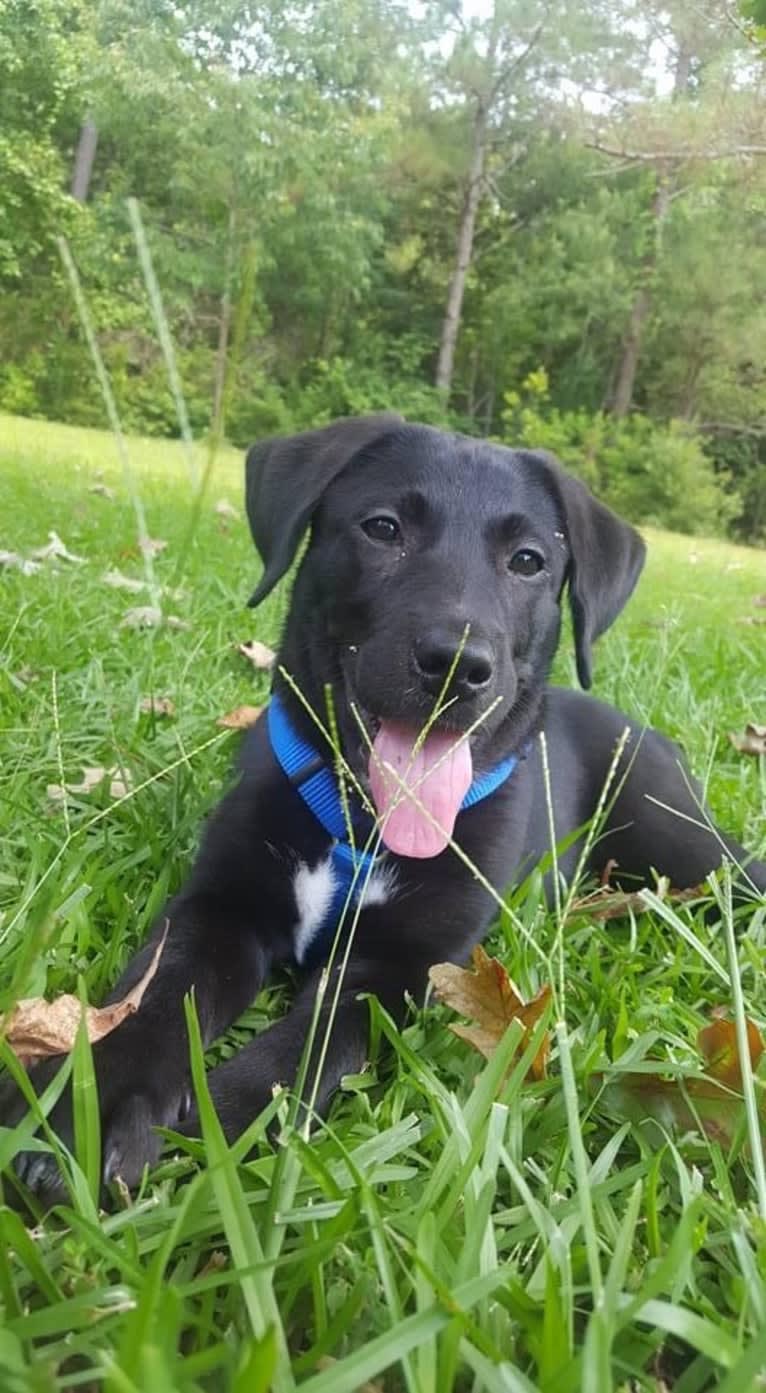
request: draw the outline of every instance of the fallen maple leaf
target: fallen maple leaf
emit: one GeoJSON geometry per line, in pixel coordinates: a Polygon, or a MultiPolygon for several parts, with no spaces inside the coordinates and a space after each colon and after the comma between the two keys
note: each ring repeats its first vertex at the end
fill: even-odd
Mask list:
{"type": "MultiPolygon", "coordinates": [[[[451,1031],[478,1050],[485,1058],[490,1059],[510,1024],[517,1020],[522,1024],[526,1035],[537,1023],[547,1006],[550,996],[550,987],[546,985],[530,1002],[525,1003],[505,968],[497,959],[489,957],[480,945],[472,953],[473,970],[464,969],[451,963],[436,964],[429,969],[429,979],[436,995],[445,1005],[477,1023],[470,1026],[450,1024],[451,1031]]],[[[531,1065],[531,1074],[536,1080],[545,1077],[549,1047],[547,1032],[531,1065]]]]}
{"type": "MultiPolygon", "coordinates": [[[[652,1118],[666,1128],[676,1127],[686,1131],[701,1130],[709,1137],[727,1145],[732,1141],[741,1124],[744,1108],[742,1097],[742,1070],[735,1023],[717,1015],[710,1024],[699,1031],[697,1042],[706,1072],[672,1078],[663,1077],[663,1063],[656,1060],[656,1072],[617,1072],[606,1080],[602,1096],[608,1107],[623,1116],[640,1121],[652,1118]]],[[[764,1052],[763,1038],[754,1023],[748,1020],[746,1026],[751,1064],[755,1070],[764,1052]]],[[[758,1104],[762,1135],[766,1136],[766,1101],[759,1090],[758,1104]]],[[[604,1075],[596,1075],[596,1082],[601,1084],[604,1075]]]]}
{"type": "Polygon", "coordinates": [[[746,726],[743,734],[729,732],[729,738],[734,747],[738,752],[756,756],[766,754],[766,725],[749,722],[746,726]]]}
{"type": "Polygon", "coordinates": [[[115,799],[123,798],[130,791],[131,783],[131,772],[126,769],[122,771],[116,766],[108,770],[102,766],[84,766],[81,783],[51,784],[47,786],[48,797],[55,802],[61,802],[65,800],[67,792],[83,794],[90,793],[108,778],[110,796],[115,799]]]}
{"type": "MultiPolygon", "coordinates": [[[[698,1035],[697,1044],[706,1062],[707,1073],[722,1084],[738,1089],[742,1088],[742,1070],[735,1022],[727,1019],[720,1014],[715,1014],[711,1024],[701,1029],[698,1035]]],[[[764,1051],[763,1039],[756,1025],[748,1019],[746,1023],[748,1046],[752,1068],[756,1069],[764,1051]]]]}
{"type": "Polygon", "coordinates": [[[143,997],[157,970],[169,927],[168,922],[156,946],[146,972],[126,996],[119,1001],[102,1008],[85,1007],[77,996],[65,994],[49,1002],[43,998],[22,999],[7,1018],[0,1018],[0,1028],[5,1038],[23,1062],[68,1053],[73,1049],[80,1024],[84,1014],[88,1038],[92,1044],[105,1037],[130,1015],[138,1011],[143,997]]]}
{"type": "Polygon", "coordinates": [[[84,564],[84,558],[70,552],[62,540],[55,531],[51,530],[48,534],[49,542],[45,545],[32,551],[32,556],[38,560],[59,559],[78,564],[84,564]]]}
{"type": "Polygon", "coordinates": [[[255,724],[262,714],[263,707],[243,705],[234,709],[217,720],[216,725],[228,729],[235,729],[239,730],[248,728],[255,724]]]}
{"type": "Polygon", "coordinates": [[[272,667],[276,656],[273,650],[256,639],[236,645],[237,652],[250,661],[257,670],[267,670],[272,667]]]}
{"type": "Polygon", "coordinates": [[[157,717],[173,717],[176,712],[175,703],[168,697],[162,697],[148,696],[141,699],[139,706],[139,710],[143,713],[153,715],[157,717]]]}

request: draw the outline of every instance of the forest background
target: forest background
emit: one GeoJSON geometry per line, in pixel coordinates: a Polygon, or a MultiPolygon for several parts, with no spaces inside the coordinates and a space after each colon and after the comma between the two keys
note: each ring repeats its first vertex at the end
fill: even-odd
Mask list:
{"type": "Polygon", "coordinates": [[[743,9],[715,0],[432,0],[270,0],[0,0],[0,411],[89,425],[104,424],[104,409],[55,239],[65,234],[80,271],[125,429],[151,435],[177,435],[178,419],[134,244],[127,199],[138,198],[176,349],[192,430],[236,443],[382,407],[511,443],[552,448],[606,500],[638,522],[766,542],[766,71],[758,0],[743,9]]]}

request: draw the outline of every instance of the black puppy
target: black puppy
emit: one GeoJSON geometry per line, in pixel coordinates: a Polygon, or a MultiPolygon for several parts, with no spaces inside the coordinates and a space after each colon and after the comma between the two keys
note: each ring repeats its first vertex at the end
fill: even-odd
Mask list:
{"type": "MultiPolygon", "coordinates": [[[[569,592],[580,682],[591,685],[591,644],[612,622],[632,592],[645,558],[642,540],[547,456],[504,448],[379,415],[256,446],[247,458],[247,511],[265,570],[251,603],[261,601],[288,569],[309,526],[310,542],[297,576],[278,662],[291,678],[277,675],[269,713],[245,739],[239,780],[211,819],[190,881],[162,914],[153,938],[170,922],[161,962],[139,1012],[94,1048],[102,1111],[105,1172],[134,1183],[160,1150],[154,1124],[176,1125],[190,1090],[183,998],[193,987],[204,1040],[218,1037],[253,999],[274,966],[292,961],[312,969],[287,1015],[210,1075],[211,1091],[227,1136],[237,1136],[270,1099],[274,1081],[293,1081],[306,1039],[320,969],[339,924],[354,935],[316,1102],[323,1108],[344,1073],[362,1067],[367,1045],[369,991],[400,1017],[407,992],[421,994],[434,961],[465,959],[492,919],[495,901],[449,844],[454,839],[497,892],[520,880],[550,849],[550,831],[538,733],[545,732],[557,841],[585,825],[594,813],[622,732],[631,727],[608,814],[587,860],[592,874],[615,860],[620,880],[650,882],[655,871],[680,888],[696,885],[727,856],[740,866],[743,885],[766,892],[766,868],[711,824],[671,742],[589,697],[544,685],[559,637],[562,596],[569,592]],[[322,732],[336,729],[342,760],[322,732]]],[[[29,1155],[20,1165],[28,1183],[50,1198],[58,1192],[51,1158],[29,1155]]],[[[142,976],[153,948],[148,944],[128,968],[112,996],[118,998],[142,976]]],[[[53,1126],[71,1141],[70,1107],[65,1099],[52,1113],[53,1126]]],[[[571,878],[581,851],[581,839],[560,855],[559,871],[571,878]]]]}

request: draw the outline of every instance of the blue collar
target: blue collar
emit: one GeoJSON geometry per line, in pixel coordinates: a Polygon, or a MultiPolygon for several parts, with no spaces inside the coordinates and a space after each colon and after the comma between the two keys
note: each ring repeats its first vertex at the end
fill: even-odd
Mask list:
{"type": "MultiPolygon", "coordinates": [[[[316,748],[298,734],[279,695],[273,694],[267,709],[268,732],[273,754],[291,784],[332,840],[331,857],[334,885],[333,897],[323,921],[315,930],[309,942],[296,949],[296,958],[302,964],[314,965],[327,959],[342,914],[362,899],[374,864],[380,867],[383,858],[358,849],[348,841],[348,824],[335,772],[316,748]]],[[[474,780],[461,803],[461,811],[468,809],[491,795],[507,780],[517,767],[520,757],[513,753],[474,780]]],[[[373,818],[361,808],[358,798],[351,794],[346,803],[354,832],[363,841],[368,840],[373,827],[373,818]]]]}

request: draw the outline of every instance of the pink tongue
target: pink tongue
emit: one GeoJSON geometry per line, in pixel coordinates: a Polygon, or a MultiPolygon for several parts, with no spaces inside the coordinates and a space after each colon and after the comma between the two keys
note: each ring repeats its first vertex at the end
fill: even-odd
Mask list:
{"type": "Polygon", "coordinates": [[[383,721],[374,743],[369,764],[370,785],[378,814],[382,819],[382,838],[388,848],[399,855],[415,858],[428,858],[440,854],[449,843],[461,804],[472,782],[472,763],[469,740],[452,733],[432,731],[414,755],[413,748],[417,740],[417,730],[383,721]]]}

